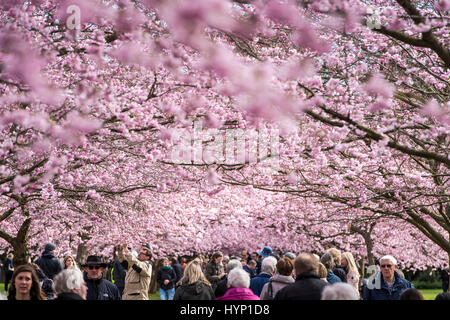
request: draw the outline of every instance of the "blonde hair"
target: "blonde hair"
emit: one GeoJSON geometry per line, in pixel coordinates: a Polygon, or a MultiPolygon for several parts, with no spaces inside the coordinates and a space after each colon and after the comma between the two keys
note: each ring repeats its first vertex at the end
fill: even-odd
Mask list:
{"type": "Polygon", "coordinates": [[[63,269],[67,269],[66,265],[66,261],[69,259],[72,259],[73,263],[73,267],[71,268],[79,270],[77,269],[79,269],[77,265],[76,261],[72,255],[68,254],[66,254],[63,259],[63,269]]]}
{"type": "Polygon", "coordinates": [[[326,251],[326,252],[331,254],[333,257],[334,263],[335,265],[339,265],[341,264],[340,259],[341,261],[341,254],[340,250],[339,250],[335,248],[331,248],[326,251]]]}
{"type": "Polygon", "coordinates": [[[346,259],[348,263],[348,266],[349,270],[352,270],[358,274],[359,277],[360,275],[357,266],[352,253],[350,252],[344,252],[341,257],[346,259]]]}
{"type": "Polygon", "coordinates": [[[196,282],[200,280],[201,281],[207,285],[210,285],[210,283],[206,278],[203,272],[202,273],[201,265],[202,261],[197,258],[192,261],[188,263],[184,271],[183,277],[181,278],[177,284],[178,285],[185,284],[183,283],[191,284],[196,282]]]}
{"type": "Polygon", "coordinates": [[[322,279],[327,278],[327,273],[328,273],[326,268],[320,261],[319,263],[318,272],[318,276],[322,279]]]}

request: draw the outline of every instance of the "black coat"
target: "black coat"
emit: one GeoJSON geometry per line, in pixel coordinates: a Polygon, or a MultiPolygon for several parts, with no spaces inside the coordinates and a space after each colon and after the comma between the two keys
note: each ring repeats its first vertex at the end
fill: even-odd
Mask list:
{"type": "Polygon", "coordinates": [[[13,268],[13,261],[11,259],[7,258],[6,258],[3,266],[4,270],[6,276],[12,276],[13,272],[14,271],[9,270],[9,267],[13,268]]]}
{"type": "Polygon", "coordinates": [[[158,270],[157,277],[157,281],[159,284],[161,289],[165,290],[169,290],[174,288],[175,287],[175,283],[176,275],[174,269],[171,267],[167,269],[162,268],[158,270]],[[166,285],[164,284],[164,280],[169,280],[169,283],[166,285]]]}
{"type": "Polygon", "coordinates": [[[178,261],[172,265],[172,267],[174,270],[176,275],[175,284],[182,278],[184,273],[184,269],[182,268],[181,264],[178,263],[178,261]]]}
{"type": "Polygon", "coordinates": [[[44,273],[47,277],[53,280],[54,276],[63,270],[62,264],[61,263],[58,258],[55,257],[52,253],[48,251],[44,251],[40,258],[36,261],[36,263],[44,273]]]}
{"type": "Polygon", "coordinates": [[[59,294],[58,294],[56,299],[54,300],[84,300],[81,296],[75,293],[71,292],[63,292],[59,294]]]}
{"type": "Polygon", "coordinates": [[[217,286],[214,292],[216,298],[223,296],[224,296],[228,288],[227,283],[227,281],[228,279],[226,274],[222,279],[222,280],[218,282],[217,286]]]}
{"type": "Polygon", "coordinates": [[[112,283],[110,281],[103,278],[103,274],[99,279],[94,280],[87,277],[87,273],[84,274],[84,279],[88,288],[86,300],[121,300],[121,296],[119,291],[117,287],[112,283]]]}
{"type": "Polygon", "coordinates": [[[323,288],[329,284],[321,279],[315,273],[311,272],[306,272],[299,275],[296,279],[295,283],[289,285],[279,290],[273,300],[321,300],[321,295],[323,288]]]}
{"type": "Polygon", "coordinates": [[[38,276],[41,288],[41,290],[44,294],[48,300],[53,300],[55,297],[54,284],[53,280],[49,278],[44,274],[42,270],[38,269],[36,272],[38,276]]]}
{"type": "Polygon", "coordinates": [[[113,263],[113,274],[112,274],[114,282],[113,282],[117,287],[118,288],[121,295],[123,294],[123,292],[125,285],[126,269],[120,262],[118,258],[116,258],[113,263]]]}
{"type": "Polygon", "coordinates": [[[211,286],[207,285],[199,280],[192,284],[182,284],[176,288],[175,294],[173,299],[176,300],[215,300],[215,296],[211,286]]]}
{"type": "Polygon", "coordinates": [[[339,278],[340,278],[341,281],[346,283],[347,281],[347,274],[345,270],[339,265],[338,265],[332,270],[335,275],[339,278]]]}

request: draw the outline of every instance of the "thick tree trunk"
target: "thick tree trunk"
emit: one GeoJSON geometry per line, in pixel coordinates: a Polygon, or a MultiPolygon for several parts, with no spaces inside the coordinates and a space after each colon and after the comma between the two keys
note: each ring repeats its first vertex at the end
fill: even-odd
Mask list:
{"type": "Polygon", "coordinates": [[[28,217],[22,224],[18,232],[16,237],[11,239],[10,243],[13,247],[14,255],[13,261],[14,267],[28,263],[27,250],[27,245],[28,235],[31,225],[32,220],[28,217]]]}
{"type": "Polygon", "coordinates": [[[162,265],[162,263],[163,259],[157,259],[152,265],[152,275],[151,282],[149,288],[149,293],[152,294],[156,293],[158,291],[159,287],[158,283],[157,282],[157,274],[162,265]]]}
{"type": "Polygon", "coordinates": [[[14,267],[17,267],[21,265],[26,264],[28,263],[27,258],[27,252],[26,243],[19,241],[15,238],[11,244],[13,248],[14,257],[13,258],[13,263],[14,267]]]}
{"type": "Polygon", "coordinates": [[[88,252],[88,247],[84,244],[80,244],[77,249],[77,253],[76,260],[78,265],[80,266],[85,263],[87,258],[88,252]]]}

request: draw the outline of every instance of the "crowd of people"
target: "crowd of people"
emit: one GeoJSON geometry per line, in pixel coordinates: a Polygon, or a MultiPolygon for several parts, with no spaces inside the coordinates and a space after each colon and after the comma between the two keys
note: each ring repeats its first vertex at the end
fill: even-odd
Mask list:
{"type": "MultiPolygon", "coordinates": [[[[362,278],[357,264],[351,252],[341,252],[335,248],[330,248],[320,256],[312,253],[301,253],[297,255],[291,252],[277,254],[268,245],[260,251],[251,253],[247,250],[243,250],[239,254],[228,256],[219,251],[215,252],[209,257],[199,255],[190,259],[170,257],[164,257],[152,262],[153,253],[150,244],[143,244],[135,251],[125,243],[115,247],[113,260],[106,262],[100,255],[89,255],[84,263],[79,266],[73,256],[68,254],[59,259],[55,255],[56,245],[47,243],[42,254],[36,261],[14,267],[12,253],[8,254],[4,264],[5,288],[8,300],[148,300],[152,279],[156,280],[161,300],[424,300],[422,294],[407,280],[398,268],[397,260],[392,255],[385,255],[379,259],[376,269],[366,278],[362,278]]],[[[435,300],[450,300],[450,293],[445,291],[437,296],[435,300]]]]}

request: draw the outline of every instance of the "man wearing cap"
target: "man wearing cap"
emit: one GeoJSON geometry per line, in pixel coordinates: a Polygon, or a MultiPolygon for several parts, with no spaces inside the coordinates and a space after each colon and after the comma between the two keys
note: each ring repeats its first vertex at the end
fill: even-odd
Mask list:
{"type": "Polygon", "coordinates": [[[48,278],[53,279],[56,274],[63,270],[62,264],[59,259],[55,257],[54,252],[56,245],[52,243],[47,243],[45,246],[44,251],[40,257],[36,261],[36,263],[48,278]]]}
{"type": "Polygon", "coordinates": [[[139,250],[137,257],[134,256],[130,251],[127,244],[122,244],[119,248],[118,253],[119,261],[122,262],[126,261],[127,267],[127,274],[125,280],[125,287],[122,295],[123,300],[148,300],[148,293],[150,285],[152,272],[152,266],[149,262],[152,256],[152,251],[149,244],[142,245],[139,250]]]}
{"type": "Polygon", "coordinates": [[[86,264],[81,266],[85,268],[84,279],[88,289],[87,291],[86,300],[121,300],[120,293],[118,289],[113,283],[103,277],[103,272],[107,265],[102,261],[101,257],[93,255],[87,256],[86,264]]]}
{"type": "Polygon", "coordinates": [[[401,293],[408,288],[413,288],[412,284],[408,281],[400,276],[399,272],[396,272],[397,266],[397,260],[393,256],[387,255],[380,258],[380,269],[373,278],[370,278],[363,290],[363,300],[400,300],[401,293]]]}

